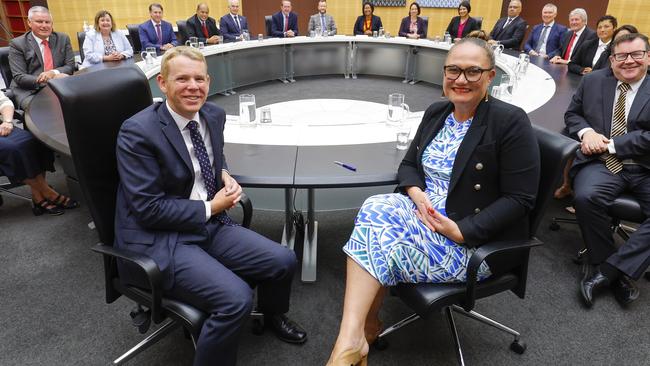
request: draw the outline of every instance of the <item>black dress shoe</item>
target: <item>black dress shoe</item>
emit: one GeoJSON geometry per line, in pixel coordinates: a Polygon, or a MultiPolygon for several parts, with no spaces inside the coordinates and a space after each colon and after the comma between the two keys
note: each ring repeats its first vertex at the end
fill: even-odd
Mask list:
{"type": "Polygon", "coordinates": [[[582,279],[580,289],[582,297],[586,306],[588,307],[592,307],[594,301],[593,294],[598,290],[609,285],[610,283],[609,279],[603,275],[600,271],[596,271],[592,277],[588,278],[586,276],[582,279]]]}
{"type": "Polygon", "coordinates": [[[265,316],[265,320],[264,323],[266,327],[273,330],[278,338],[285,342],[298,344],[303,343],[307,340],[307,333],[296,323],[283,314],[278,314],[270,316],[265,316]]]}
{"type": "Polygon", "coordinates": [[[617,301],[622,305],[628,305],[639,297],[640,292],[633,281],[632,281],[626,276],[621,276],[614,284],[614,294],[617,301]]]}

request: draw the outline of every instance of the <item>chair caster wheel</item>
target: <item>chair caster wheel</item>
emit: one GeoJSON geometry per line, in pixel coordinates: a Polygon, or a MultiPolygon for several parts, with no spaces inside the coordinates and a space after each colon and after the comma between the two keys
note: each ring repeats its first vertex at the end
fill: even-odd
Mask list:
{"type": "Polygon", "coordinates": [[[260,319],[254,319],[253,322],[252,329],[252,333],[259,336],[263,334],[264,334],[264,325],[262,320],[260,319]]]}
{"type": "Polygon", "coordinates": [[[560,229],[560,225],[557,222],[553,221],[549,226],[549,230],[554,231],[558,231],[560,229]]]}
{"type": "Polygon", "coordinates": [[[524,342],[519,340],[516,340],[511,343],[510,348],[512,351],[518,354],[523,354],[525,351],[527,347],[525,343],[524,342]]]}
{"type": "Polygon", "coordinates": [[[377,338],[372,344],[372,346],[375,350],[382,351],[388,348],[389,344],[384,338],[377,338]]]}

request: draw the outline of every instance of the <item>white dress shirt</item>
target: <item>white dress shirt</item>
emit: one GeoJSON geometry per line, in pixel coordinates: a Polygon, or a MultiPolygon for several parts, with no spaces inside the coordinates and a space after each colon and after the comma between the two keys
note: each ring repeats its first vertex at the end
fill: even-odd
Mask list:
{"type": "MultiPolygon", "coordinates": [[[[166,100],[166,106],[180,131],[192,162],[192,166],[194,174],[194,181],[189,199],[204,201],[206,212],[206,222],[211,218],[211,208],[210,203],[207,199],[207,192],[204,180],[202,176],[199,162],[194,151],[194,146],[191,140],[190,130],[186,125],[191,121],[180,115],[174,111],[166,100]]],[[[211,167],[213,166],[214,158],[210,134],[204,121],[201,121],[198,111],[192,119],[198,123],[198,129],[206,148],[208,155],[211,167]]],[[[221,179],[221,176],[214,179],[221,179]]]]}
{"type": "MultiPolygon", "coordinates": [[[[43,41],[42,39],[38,37],[33,33],[31,34],[39,46],[39,50],[41,54],[41,58],[43,61],[44,62],[44,56],[43,58],[44,52],[44,47],[42,43],[43,41]]],[[[53,65],[54,67],[51,71],[55,73],[55,74],[59,74],[61,72],[60,71],[56,69],[56,65],[53,65]]],[[[49,36],[46,40],[49,42],[49,36]]],[[[50,47],[50,52],[51,50],[51,45],[50,47]]],[[[53,55],[52,53],[52,57],[53,59],[53,55]]],[[[55,61],[53,60],[52,60],[53,62],[55,61]]],[[[44,64],[42,65],[45,66],[44,64]]]]}
{"type": "Polygon", "coordinates": [[[546,54],[546,47],[549,35],[550,35],[552,28],[554,25],[554,21],[553,21],[547,25],[543,23],[542,34],[545,26],[547,30],[543,40],[539,41],[543,42],[541,47],[540,48],[539,53],[542,54],[546,54]]]}
{"type": "MultiPolygon", "coordinates": [[[[599,43],[594,57],[591,64],[592,66],[593,67],[597,62],[600,57],[607,47],[611,41],[611,39],[609,42],[605,43],[601,40],[599,38],[599,43]]],[[[629,92],[628,90],[628,94],[629,96],[629,92]]]]}

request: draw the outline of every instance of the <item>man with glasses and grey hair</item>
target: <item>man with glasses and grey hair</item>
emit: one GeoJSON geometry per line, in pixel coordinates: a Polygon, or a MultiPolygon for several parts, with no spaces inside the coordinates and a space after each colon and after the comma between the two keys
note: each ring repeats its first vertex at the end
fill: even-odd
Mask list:
{"type": "Polygon", "coordinates": [[[585,41],[597,38],[597,35],[595,31],[587,26],[587,12],[582,8],[576,8],[569,13],[569,25],[570,31],[565,33],[561,41],[561,47],[553,54],[549,54],[551,63],[562,64],[568,64],[585,41]]]}
{"type": "Polygon", "coordinates": [[[648,38],[642,34],[632,33],[620,37],[611,43],[611,68],[596,70],[584,76],[565,115],[565,122],[570,135],[582,142],[570,172],[573,179],[576,215],[586,248],[590,269],[580,283],[580,292],[586,307],[593,307],[595,294],[603,289],[611,287],[618,302],[622,305],[627,305],[638,298],[639,292],[633,281],[639,279],[650,264],[650,219],[646,219],[620,248],[616,248],[610,228],[611,220],[606,210],[623,191],[628,192],[638,201],[644,214],[648,217],[650,210],[650,83],[647,73],[650,60],[648,38]]]}
{"type": "Polygon", "coordinates": [[[327,2],[324,0],[318,1],[318,13],[311,16],[309,21],[308,28],[309,32],[313,31],[315,32],[317,28],[321,30],[322,33],[327,32],[327,35],[337,35],[337,28],[333,17],[326,13],[327,9],[327,2]]]}
{"type": "Polygon", "coordinates": [[[53,32],[52,27],[53,22],[51,14],[47,8],[40,6],[34,6],[28,10],[28,24],[31,30],[19,37],[12,39],[9,45],[9,62],[13,78],[10,87],[15,96],[16,102],[22,109],[26,108],[35,93],[45,86],[50,79],[72,75],[75,69],[75,61],[69,37],[64,33],[53,32]]]}
{"type": "Polygon", "coordinates": [[[560,41],[567,30],[567,28],[560,24],[555,22],[555,19],[557,15],[557,6],[548,2],[542,9],[542,17],[543,23],[534,26],[524,46],[524,51],[532,56],[541,56],[545,58],[549,58],[549,54],[554,55],[560,47],[560,41]]]}

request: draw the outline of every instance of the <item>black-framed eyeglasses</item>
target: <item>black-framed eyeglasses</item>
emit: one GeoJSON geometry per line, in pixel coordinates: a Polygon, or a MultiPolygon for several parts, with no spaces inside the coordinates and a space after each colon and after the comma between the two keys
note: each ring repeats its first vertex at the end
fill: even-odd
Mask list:
{"type": "Polygon", "coordinates": [[[464,69],[454,65],[448,65],[443,67],[445,77],[451,80],[457,80],[462,73],[468,82],[477,82],[481,79],[483,72],[490,71],[493,69],[485,69],[478,67],[471,67],[464,69]]]}
{"type": "Polygon", "coordinates": [[[644,50],[638,50],[640,51],[636,51],[625,53],[626,52],[621,53],[617,53],[613,54],[613,56],[614,60],[619,62],[626,61],[628,57],[629,56],[630,56],[635,60],[642,60],[648,52],[644,50]]]}

